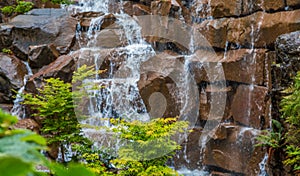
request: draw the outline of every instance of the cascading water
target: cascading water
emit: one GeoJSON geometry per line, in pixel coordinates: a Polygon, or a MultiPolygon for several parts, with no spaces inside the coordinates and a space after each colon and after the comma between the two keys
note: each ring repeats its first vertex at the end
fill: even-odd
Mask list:
{"type": "MultiPolygon", "coordinates": [[[[137,82],[140,77],[140,64],[145,61],[154,54],[153,48],[142,39],[140,26],[130,17],[121,10],[121,14],[113,14],[117,19],[116,24],[122,32],[120,38],[126,45],[121,46],[116,49],[116,57],[124,57],[120,68],[116,69],[117,61],[112,59],[109,65],[109,69],[107,74],[104,78],[97,74],[94,78],[85,80],[86,84],[98,85],[99,89],[88,90],[89,97],[87,118],[80,123],[95,126],[109,126],[109,122],[106,118],[111,118],[120,117],[129,120],[140,120],[145,121],[149,120],[146,108],[138,92],[137,82]]],[[[88,41],[85,47],[81,47],[80,51],[82,54],[86,52],[92,52],[90,59],[95,67],[96,71],[100,70],[101,66],[104,61],[100,51],[106,51],[107,49],[97,45],[98,43],[96,38],[103,34],[99,33],[105,16],[101,16],[93,19],[92,18],[87,34],[88,41]]],[[[83,131],[94,141],[96,146],[105,146],[116,150],[120,147],[119,140],[112,140],[109,134],[104,130],[87,129],[83,131]]],[[[79,1],[83,6],[78,8],[81,12],[86,11],[103,12],[108,15],[109,1],[79,1]]],[[[80,65],[87,64],[85,58],[79,60],[80,65]]],[[[80,33],[76,36],[80,37],[80,33]]]]}
{"type": "MultiPolygon", "coordinates": [[[[102,34],[100,29],[105,19],[105,15],[98,17],[92,19],[87,34],[88,40],[86,44],[80,44],[81,48],[79,52],[79,66],[85,64],[90,65],[94,65],[95,70],[101,70],[103,63],[107,61],[104,55],[100,54],[108,50],[113,52],[121,61],[114,60],[114,56],[109,62],[109,67],[105,76],[97,75],[93,78],[84,80],[86,84],[96,85],[98,89],[88,88],[88,110],[87,117],[80,122],[89,126],[109,126],[109,122],[105,118],[113,118],[120,117],[129,120],[134,120],[147,121],[151,118],[140,95],[137,83],[140,79],[141,71],[140,67],[156,54],[152,46],[145,41],[142,36],[141,26],[132,17],[120,10],[120,14],[114,14],[116,21],[112,28],[108,27],[104,29],[121,31],[119,37],[121,45],[109,49],[105,47],[99,46],[99,36],[102,34]],[[86,57],[85,53],[89,53],[89,58],[86,57]]],[[[198,117],[198,109],[197,101],[198,95],[186,93],[198,91],[196,85],[189,87],[191,80],[188,75],[191,63],[195,58],[203,62],[209,60],[209,56],[201,58],[197,56],[195,47],[193,42],[198,40],[194,38],[194,33],[189,33],[187,38],[192,37],[186,45],[189,50],[189,56],[183,56],[185,60],[183,63],[178,61],[179,68],[180,74],[172,76],[173,71],[170,76],[176,84],[179,90],[176,95],[178,103],[181,107],[180,114],[183,114],[181,118],[189,121],[190,115],[194,118],[198,117]],[[196,115],[189,112],[195,108],[196,115]]],[[[101,130],[87,129],[84,130],[87,135],[94,140],[96,145],[109,147],[115,149],[120,148],[118,140],[113,142],[105,131],[101,130]]],[[[81,7],[75,7],[80,12],[90,11],[97,12],[104,12],[107,16],[109,13],[109,5],[108,1],[80,1],[81,7]]],[[[209,79],[214,80],[213,74],[218,73],[219,68],[223,65],[219,63],[204,66],[207,72],[209,79]],[[209,70],[210,66],[214,69],[209,70]]],[[[190,171],[183,165],[178,171],[185,175],[207,175],[208,173],[198,170],[190,171]]],[[[219,110],[212,107],[211,111],[222,111],[222,106],[224,97],[220,95],[211,99],[210,102],[219,104],[219,110]]],[[[203,150],[208,139],[207,134],[201,137],[199,145],[203,150]]],[[[163,75],[168,72],[168,65],[165,70],[161,67],[159,72],[163,75]]],[[[213,125],[207,125],[204,131],[211,131],[215,126],[213,125]]],[[[186,151],[186,149],[183,158],[189,163],[186,151]]],[[[184,134],[181,138],[186,141],[188,134],[184,134]]],[[[225,82],[219,82],[220,87],[225,86],[225,82]]],[[[79,41],[82,34],[77,33],[79,41]]],[[[209,55],[213,59],[215,55],[209,55]]],[[[196,123],[193,120],[192,125],[196,123]]]]}
{"type": "Polygon", "coordinates": [[[23,92],[25,88],[26,82],[28,81],[29,77],[33,75],[33,73],[28,63],[29,62],[23,62],[25,65],[27,70],[27,74],[24,77],[23,82],[23,86],[19,89],[17,93],[16,98],[13,103],[13,108],[11,110],[11,114],[20,118],[21,119],[25,118],[25,115],[26,117],[24,106],[20,103],[23,102],[23,99],[21,95],[23,92]]]}
{"type": "Polygon", "coordinates": [[[269,157],[267,153],[266,153],[263,159],[259,164],[260,171],[259,176],[268,176],[266,169],[266,165],[269,157]]]}

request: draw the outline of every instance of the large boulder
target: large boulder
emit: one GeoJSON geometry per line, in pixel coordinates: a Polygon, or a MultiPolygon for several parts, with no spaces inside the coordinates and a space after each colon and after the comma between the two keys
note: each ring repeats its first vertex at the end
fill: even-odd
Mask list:
{"type": "Polygon", "coordinates": [[[29,52],[29,47],[32,46],[48,44],[53,43],[60,54],[64,54],[68,52],[74,44],[75,40],[75,33],[77,21],[69,16],[65,10],[61,9],[35,9],[24,15],[20,15],[12,19],[9,25],[13,26],[11,33],[12,43],[12,49],[15,54],[21,59],[26,60],[29,52]]]}
{"type": "Polygon", "coordinates": [[[11,91],[20,89],[23,85],[24,83],[23,81],[24,77],[27,73],[26,67],[24,63],[12,55],[8,55],[1,53],[0,54],[0,103],[3,103],[12,102],[12,95],[15,93],[11,91]]]}

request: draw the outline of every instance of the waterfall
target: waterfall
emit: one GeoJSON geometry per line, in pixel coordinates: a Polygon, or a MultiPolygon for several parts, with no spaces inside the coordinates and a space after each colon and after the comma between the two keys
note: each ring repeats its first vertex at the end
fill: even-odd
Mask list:
{"type": "Polygon", "coordinates": [[[27,74],[24,77],[23,82],[23,86],[17,91],[16,98],[13,102],[13,108],[11,110],[11,114],[18,117],[18,118],[23,119],[26,117],[25,111],[25,107],[20,103],[23,102],[23,99],[21,95],[23,92],[25,88],[25,86],[29,78],[29,77],[33,75],[33,73],[28,63],[28,62],[23,61],[24,65],[25,65],[27,70],[27,74]]]}
{"type": "Polygon", "coordinates": [[[269,157],[267,153],[266,153],[263,159],[259,164],[260,172],[258,176],[268,176],[266,169],[266,165],[268,160],[268,156],[269,157]]]}

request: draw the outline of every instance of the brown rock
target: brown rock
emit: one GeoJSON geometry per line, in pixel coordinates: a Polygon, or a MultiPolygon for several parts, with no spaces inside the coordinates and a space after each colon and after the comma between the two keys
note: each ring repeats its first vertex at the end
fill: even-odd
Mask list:
{"type": "Polygon", "coordinates": [[[139,16],[142,15],[149,15],[151,12],[149,7],[141,4],[136,4],[134,5],[133,6],[133,15],[139,16]]]}
{"type": "Polygon", "coordinates": [[[209,42],[211,46],[218,48],[225,48],[227,40],[228,30],[228,25],[230,21],[230,20],[226,18],[221,18],[223,19],[215,20],[209,20],[205,21],[197,26],[196,24],[196,27],[201,35],[203,35],[205,39],[209,42]]]}
{"type": "Polygon", "coordinates": [[[89,27],[90,25],[91,20],[94,18],[96,18],[104,15],[104,13],[100,12],[80,12],[82,13],[78,13],[71,15],[78,20],[81,27],[89,27]]]}
{"type": "Polygon", "coordinates": [[[248,15],[258,11],[277,11],[283,9],[285,6],[284,0],[271,0],[267,1],[261,0],[225,0],[221,1],[217,0],[202,0],[200,1],[194,1],[194,3],[192,6],[191,12],[195,18],[201,18],[203,19],[212,17],[215,18],[232,17],[236,17],[244,15],[248,15]]]}
{"type": "Polygon", "coordinates": [[[151,4],[151,14],[154,15],[168,16],[170,12],[171,6],[171,1],[167,0],[169,1],[152,1],[151,4]]]}
{"type": "Polygon", "coordinates": [[[62,55],[49,65],[45,66],[41,69],[35,74],[30,78],[30,82],[31,81],[34,79],[50,78],[53,77],[59,78],[64,81],[69,82],[72,80],[72,76],[73,72],[75,69],[75,63],[74,59],[70,56],[66,55],[62,55]]]}
{"type": "Polygon", "coordinates": [[[271,0],[267,1],[261,0],[244,0],[243,3],[243,7],[242,5],[243,10],[242,14],[245,15],[253,13],[257,11],[267,11],[267,12],[271,11],[276,11],[284,9],[285,5],[285,1],[283,0],[271,0]]]}
{"type": "Polygon", "coordinates": [[[29,55],[30,63],[29,63],[32,68],[40,68],[52,62],[58,57],[59,57],[60,53],[58,52],[53,44],[48,44],[50,45],[44,44],[46,45],[30,46],[29,49],[29,55]]]}
{"type": "Polygon", "coordinates": [[[255,142],[253,139],[257,136],[259,131],[253,130],[252,128],[248,128],[235,126],[225,125],[225,128],[227,132],[227,136],[226,140],[218,139],[213,139],[209,140],[204,151],[204,155],[203,164],[205,165],[212,166],[220,168],[225,169],[234,173],[239,174],[254,175],[258,175],[259,171],[260,171],[259,167],[259,163],[262,159],[264,155],[265,151],[261,150],[261,148],[254,148],[255,142]]]}
{"type": "Polygon", "coordinates": [[[205,89],[203,88],[201,89],[200,98],[199,116],[200,120],[205,121],[209,120],[210,121],[217,121],[226,120],[231,117],[230,109],[232,96],[234,91],[232,87],[230,86],[223,86],[211,84],[208,84],[206,88],[205,89]],[[218,107],[212,107],[215,106],[212,101],[216,101],[217,99],[218,107]]]}
{"type": "Polygon", "coordinates": [[[287,6],[295,7],[300,5],[300,1],[298,0],[287,0],[286,3],[287,1],[287,6]]]}
{"type": "Polygon", "coordinates": [[[24,82],[23,81],[24,75],[28,73],[27,72],[25,64],[14,56],[12,55],[8,55],[1,53],[0,54],[0,73],[1,77],[2,75],[6,77],[11,85],[13,89],[17,89],[22,87],[24,82]]]}
{"type": "Polygon", "coordinates": [[[180,110],[181,106],[179,103],[178,98],[175,93],[179,91],[176,86],[178,80],[174,79],[175,77],[169,76],[176,68],[184,65],[180,62],[181,56],[172,56],[166,53],[162,53],[157,56],[149,60],[142,64],[141,69],[142,71],[140,79],[138,82],[138,86],[140,94],[146,107],[149,113],[150,111],[151,117],[174,117],[180,115],[180,110]]]}
{"type": "Polygon", "coordinates": [[[112,48],[119,47],[125,44],[126,42],[125,36],[123,34],[123,30],[121,29],[104,29],[100,31],[95,33],[94,39],[89,42],[88,45],[90,47],[97,47],[108,48],[112,48]]]}
{"type": "Polygon", "coordinates": [[[253,40],[255,47],[274,47],[274,43],[277,37],[282,34],[287,33],[298,30],[300,26],[299,18],[300,14],[300,9],[295,11],[280,12],[271,14],[260,12],[258,12],[250,16],[242,18],[235,20],[231,20],[228,26],[228,34],[227,38],[230,43],[236,43],[242,46],[251,47],[253,40]],[[254,32],[253,36],[250,35],[254,32]]]}
{"type": "Polygon", "coordinates": [[[39,133],[39,130],[41,127],[37,122],[32,119],[28,118],[24,118],[26,119],[21,119],[13,126],[17,128],[27,129],[33,131],[37,133],[39,133]]]}
{"type": "Polygon", "coordinates": [[[232,176],[232,174],[228,173],[219,172],[215,171],[212,171],[210,175],[211,176],[232,176]]]}
{"type": "Polygon", "coordinates": [[[190,66],[195,76],[196,83],[200,83],[202,81],[214,82],[215,81],[227,80],[237,82],[259,85],[262,85],[264,80],[264,74],[265,50],[255,50],[253,51],[245,49],[240,49],[238,50],[230,50],[225,54],[221,52],[216,55],[210,52],[206,52],[202,50],[198,50],[195,55],[194,59],[191,59],[190,66]],[[217,69],[216,70],[218,61],[222,64],[222,68],[217,69]],[[224,77],[222,72],[222,71],[224,71],[224,77]]]}
{"type": "Polygon", "coordinates": [[[244,125],[252,127],[257,129],[261,129],[269,126],[269,115],[267,114],[268,110],[267,102],[268,100],[267,93],[268,95],[268,89],[264,87],[259,86],[255,86],[253,87],[244,85],[240,85],[237,89],[237,91],[234,97],[231,109],[234,120],[244,125]]]}
{"type": "Polygon", "coordinates": [[[100,74],[100,77],[104,79],[104,78],[108,78],[113,76],[118,69],[123,65],[125,60],[126,60],[126,55],[124,54],[119,54],[125,51],[123,50],[125,49],[106,48],[102,48],[100,49],[83,49],[76,51],[71,55],[76,61],[79,66],[85,65],[90,66],[96,65],[99,69],[104,71],[104,72],[100,74]]]}
{"type": "Polygon", "coordinates": [[[282,34],[298,30],[300,27],[299,17],[300,15],[300,10],[293,11],[289,11],[273,13],[271,14],[262,12],[258,12],[246,17],[238,18],[224,18],[213,20],[207,20],[200,24],[196,27],[199,31],[208,41],[213,47],[220,48],[224,48],[227,46],[227,42],[234,45],[250,48],[254,46],[261,48],[270,47],[274,47],[274,43],[277,37],[282,34]]]}
{"type": "Polygon", "coordinates": [[[185,166],[192,170],[199,168],[206,167],[212,171],[217,170],[223,170],[222,174],[237,175],[258,175],[259,171],[259,164],[262,160],[266,151],[259,147],[253,147],[256,144],[255,137],[260,134],[259,130],[232,125],[221,124],[214,130],[206,132],[200,129],[194,129],[188,136],[186,141],[182,145],[182,149],[178,152],[178,156],[174,158],[175,168],[180,168],[185,166]]]}
{"type": "Polygon", "coordinates": [[[185,141],[180,145],[182,146],[181,150],[177,152],[177,156],[174,157],[174,166],[179,169],[185,166],[191,170],[197,169],[202,167],[201,158],[202,160],[202,153],[201,142],[200,137],[202,134],[202,129],[200,128],[194,128],[192,132],[187,136],[186,141],[185,141]]]}
{"type": "Polygon", "coordinates": [[[112,0],[109,4],[109,5],[108,9],[110,13],[115,13],[113,14],[120,13],[121,11],[121,9],[127,14],[131,16],[133,15],[133,5],[136,3],[132,1],[124,1],[112,0]]]}

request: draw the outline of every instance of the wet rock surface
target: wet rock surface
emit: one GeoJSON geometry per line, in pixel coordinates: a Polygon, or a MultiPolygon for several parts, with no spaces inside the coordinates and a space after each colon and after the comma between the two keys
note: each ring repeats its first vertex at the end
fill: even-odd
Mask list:
{"type": "Polygon", "coordinates": [[[0,103],[10,103],[13,101],[13,97],[12,97],[15,93],[14,94],[13,90],[17,90],[21,88],[24,84],[23,80],[26,73],[27,74],[26,68],[25,64],[14,56],[12,55],[8,55],[1,53],[0,54],[0,103]]]}
{"type": "MultiPolygon", "coordinates": [[[[54,77],[58,77],[67,82],[71,81],[73,72],[77,65],[92,65],[97,64],[101,70],[107,70],[99,75],[105,79],[118,72],[126,62],[128,56],[124,54],[124,46],[129,43],[125,38],[125,34],[118,22],[119,16],[112,13],[123,11],[131,16],[158,15],[174,18],[180,20],[177,25],[175,20],[162,20],[157,23],[144,23],[138,17],[134,17],[138,23],[145,27],[141,31],[144,39],[157,51],[156,70],[150,70],[151,61],[141,64],[142,71],[138,83],[138,90],[145,103],[146,109],[154,116],[161,116],[165,117],[179,115],[181,105],[178,101],[178,88],[173,77],[168,76],[176,66],[187,64],[199,93],[198,97],[191,97],[189,101],[194,102],[199,99],[199,107],[195,107],[196,103],[189,104],[191,110],[195,110],[199,115],[195,117],[197,121],[193,130],[182,144],[182,149],[178,154],[181,159],[175,158],[175,167],[185,166],[191,170],[200,169],[204,166],[214,175],[259,175],[259,165],[266,151],[260,148],[255,148],[255,138],[262,130],[270,127],[270,113],[274,118],[278,113],[278,103],[281,97],[280,91],[290,85],[291,77],[300,70],[299,59],[300,32],[294,32],[300,29],[300,4],[298,0],[275,1],[249,0],[226,0],[222,1],[214,0],[182,1],[177,0],[167,1],[112,1],[109,7],[111,13],[95,12],[81,12],[59,9],[36,9],[25,15],[20,15],[14,18],[8,23],[0,23],[0,49],[11,49],[12,55],[0,54],[0,107],[9,111],[13,100],[11,89],[17,90],[23,86],[24,75],[28,73],[22,61],[28,61],[33,70],[34,74],[26,84],[25,91],[37,93],[37,88],[41,88],[43,79],[54,77]],[[206,39],[215,50],[207,52],[208,43],[201,40],[192,52],[187,48],[192,40],[183,34],[187,31],[182,23],[193,24],[199,34],[198,39],[206,39]],[[211,112],[212,97],[220,94],[226,94],[222,116],[217,112],[211,112]],[[218,125],[215,129],[208,131],[203,130],[206,124],[218,125]],[[220,65],[225,75],[220,76],[216,69],[220,65]],[[94,26],[90,26],[95,18],[101,19],[94,26]],[[198,57],[183,57],[190,52],[198,57]],[[217,75],[213,80],[208,77],[208,73],[217,75]],[[209,135],[207,141],[201,138],[202,134],[209,135]],[[88,41],[91,33],[94,41],[88,41]],[[159,106],[165,101],[168,106],[159,106]],[[271,101],[273,108],[271,113],[270,108],[271,101]],[[223,81],[226,86],[219,86],[223,81]],[[161,99],[161,94],[166,99],[161,99]]],[[[39,127],[32,121],[27,119],[20,122],[19,126],[35,130],[39,127]]],[[[55,145],[50,153],[53,158],[58,157],[55,145]]],[[[37,6],[47,6],[38,3],[37,6]]]]}
{"type": "Polygon", "coordinates": [[[201,23],[196,27],[203,36],[208,40],[213,47],[220,48],[233,47],[233,48],[238,47],[249,48],[253,47],[260,48],[274,48],[274,43],[276,39],[279,35],[299,30],[300,26],[299,19],[300,14],[300,10],[280,12],[270,14],[265,12],[257,12],[251,15],[245,17],[237,18],[224,18],[212,20],[208,20],[201,23]]]}

